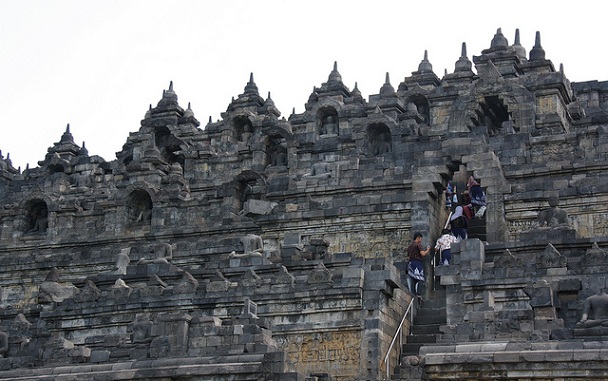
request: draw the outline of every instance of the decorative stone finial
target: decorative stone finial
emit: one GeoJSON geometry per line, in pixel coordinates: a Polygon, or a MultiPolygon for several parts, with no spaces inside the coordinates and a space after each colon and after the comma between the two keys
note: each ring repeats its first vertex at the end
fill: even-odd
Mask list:
{"type": "Polygon", "coordinates": [[[329,76],[328,81],[329,82],[342,82],[342,78],[340,74],[337,69],[337,61],[334,61],[333,69],[329,76]]]}
{"type": "Polygon", "coordinates": [[[526,60],[526,51],[524,47],[520,44],[520,34],[519,29],[516,29],[515,34],[515,40],[513,46],[516,52],[517,56],[521,59],[526,60]]]}
{"type": "Polygon", "coordinates": [[[529,59],[530,61],[543,60],[545,59],[545,52],[541,45],[541,41],[540,32],[538,31],[537,30],[535,40],[535,44],[531,51],[530,50],[530,55],[529,59]]]}
{"type": "Polygon", "coordinates": [[[358,84],[359,83],[355,82],[354,88],[351,93],[352,96],[360,97],[361,95],[361,93],[359,89],[358,88],[358,84]]]}
{"type": "Polygon", "coordinates": [[[257,86],[254,81],[254,77],[252,72],[251,71],[249,81],[245,87],[244,92],[244,94],[252,95],[259,95],[257,86]]]}
{"type": "Polygon", "coordinates": [[[385,82],[381,88],[380,91],[380,95],[392,95],[396,92],[390,82],[390,79],[389,74],[387,71],[385,78],[385,82]]]}
{"type": "Polygon", "coordinates": [[[432,66],[429,60],[428,59],[428,52],[426,49],[424,52],[424,57],[420,64],[419,63],[418,72],[421,73],[433,72],[432,66]]]}
{"type": "Polygon", "coordinates": [[[455,65],[455,72],[459,72],[470,71],[472,70],[472,64],[470,60],[468,59],[467,54],[466,44],[467,43],[463,42],[461,48],[461,55],[455,65]]]}
{"type": "Polygon", "coordinates": [[[68,123],[66,127],[66,129],[62,136],[60,140],[61,143],[72,142],[73,144],[73,137],[71,133],[70,132],[70,124],[68,123]]]}
{"type": "Polygon", "coordinates": [[[493,38],[491,42],[491,47],[489,48],[496,50],[503,50],[507,48],[508,46],[508,42],[507,40],[502,33],[501,28],[498,28],[496,33],[493,38]]]}
{"type": "Polygon", "coordinates": [[[88,151],[85,144],[85,140],[84,142],[83,140],[81,149],[79,151],[79,156],[88,156],[88,151]]]}

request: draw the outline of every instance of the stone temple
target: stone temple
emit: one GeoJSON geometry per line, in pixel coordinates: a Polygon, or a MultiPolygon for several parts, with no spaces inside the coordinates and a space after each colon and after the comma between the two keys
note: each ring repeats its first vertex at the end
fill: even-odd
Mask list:
{"type": "Polygon", "coordinates": [[[0,159],[0,380],[223,380],[595,380],[608,380],[608,188],[608,82],[573,82],[544,55],[539,32],[528,54],[516,34],[512,45],[498,28],[487,49],[469,59],[464,43],[453,72],[437,77],[426,53],[418,68],[394,87],[388,75],[377,93],[365,99],[356,86],[347,87],[335,63],[326,82],[314,87],[302,113],[282,117],[270,97],[261,97],[252,76],[218,121],[201,126],[190,107],[182,108],[171,83],[157,105],[146,112],[138,130],[130,134],[111,162],[76,144],[68,127],[35,168],[15,169],[8,156],[0,159]],[[486,214],[469,221],[468,239],[452,244],[452,264],[439,266],[434,255],[425,256],[426,281],[422,298],[415,297],[406,286],[406,249],[416,232],[423,233],[423,245],[434,246],[451,213],[445,193],[449,181],[464,198],[467,180],[473,175],[486,194],[486,214]]]}

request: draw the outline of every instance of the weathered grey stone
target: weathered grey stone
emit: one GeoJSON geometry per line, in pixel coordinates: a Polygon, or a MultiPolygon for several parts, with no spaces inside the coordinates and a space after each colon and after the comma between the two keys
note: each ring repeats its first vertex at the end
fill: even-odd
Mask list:
{"type": "MultiPolygon", "coordinates": [[[[209,121],[202,129],[192,110],[180,107],[172,83],[157,104],[146,112],[139,129],[128,136],[116,159],[108,162],[74,143],[69,127],[34,169],[19,170],[0,154],[0,331],[6,333],[8,348],[0,350],[0,378],[65,379],[217,379],[314,380],[355,379],[491,379],[498,374],[507,379],[606,379],[607,334],[602,326],[578,327],[586,298],[604,289],[608,218],[602,208],[608,201],[606,162],[608,110],[602,101],[608,94],[608,83],[595,81],[572,83],[547,60],[538,40],[528,58],[518,41],[510,46],[500,30],[481,55],[468,59],[465,45],[454,73],[436,77],[426,54],[419,67],[394,88],[389,80],[365,101],[359,90],[346,87],[335,65],[326,82],[314,88],[303,111],[282,119],[271,98],[260,97],[253,75],[216,122],[209,121]],[[443,192],[449,180],[458,185],[457,195],[462,198],[470,175],[479,180],[486,194],[486,215],[469,221],[469,238],[452,246],[453,263],[434,269],[426,257],[427,288],[419,302],[407,289],[405,250],[414,232],[422,231],[426,246],[437,239],[450,213],[443,192]],[[389,354],[388,377],[383,360],[411,299],[418,319],[435,324],[434,340],[400,360],[394,348],[389,354]]],[[[404,329],[422,329],[420,321],[406,317],[404,329]]]]}

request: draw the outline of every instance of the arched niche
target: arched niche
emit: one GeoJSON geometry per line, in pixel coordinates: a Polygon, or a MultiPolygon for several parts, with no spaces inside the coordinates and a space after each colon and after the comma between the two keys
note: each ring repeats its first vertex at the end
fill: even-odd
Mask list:
{"type": "Polygon", "coordinates": [[[237,141],[246,142],[250,139],[254,132],[254,129],[252,123],[247,116],[236,116],[232,121],[234,139],[237,141]]]}
{"type": "Polygon", "coordinates": [[[320,135],[339,135],[339,119],[337,110],[331,106],[326,106],[318,109],[317,114],[317,130],[320,135]]]}
{"type": "Polygon", "coordinates": [[[424,95],[418,94],[410,97],[410,102],[415,105],[418,113],[423,119],[424,123],[429,124],[430,122],[430,107],[428,99],[424,95]]]}
{"type": "Polygon", "coordinates": [[[284,167],[288,165],[288,145],[286,140],[283,136],[276,134],[267,137],[266,142],[267,146],[268,162],[270,166],[275,167],[284,167]]]}
{"type": "Polygon", "coordinates": [[[244,209],[245,205],[251,200],[265,200],[266,198],[267,186],[266,179],[256,172],[248,170],[241,173],[235,178],[235,189],[234,206],[237,211],[240,212],[244,209]]]}
{"type": "Polygon", "coordinates": [[[160,127],[155,130],[155,144],[159,151],[163,160],[170,164],[179,163],[183,168],[185,160],[182,150],[182,146],[184,143],[179,139],[175,137],[167,127],[160,127]]]}
{"type": "Polygon", "coordinates": [[[504,126],[512,130],[516,127],[512,124],[507,126],[507,125],[511,119],[510,112],[507,104],[497,95],[488,95],[479,99],[477,108],[475,109],[475,113],[472,119],[474,125],[487,127],[488,135],[493,136],[499,134],[503,127],[504,126]]]}
{"type": "Polygon", "coordinates": [[[368,125],[367,129],[368,143],[367,141],[369,153],[373,156],[380,156],[392,152],[392,139],[391,132],[389,128],[386,124],[382,123],[375,123],[368,125]]]}
{"type": "Polygon", "coordinates": [[[25,204],[25,228],[24,226],[25,233],[29,233],[36,234],[34,233],[42,234],[46,233],[48,226],[48,205],[44,200],[40,199],[32,199],[25,204]]]}
{"type": "Polygon", "coordinates": [[[47,166],[48,174],[51,175],[58,173],[65,173],[65,169],[63,165],[59,164],[51,164],[47,166]]]}
{"type": "Polygon", "coordinates": [[[126,203],[126,207],[128,224],[133,226],[140,225],[150,225],[152,216],[153,203],[150,195],[146,190],[138,189],[133,191],[127,196],[126,203]]]}

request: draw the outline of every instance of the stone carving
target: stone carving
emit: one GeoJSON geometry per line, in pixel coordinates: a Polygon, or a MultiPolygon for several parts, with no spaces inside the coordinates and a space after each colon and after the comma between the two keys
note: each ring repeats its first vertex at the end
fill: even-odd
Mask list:
{"type": "Polygon", "coordinates": [[[248,142],[253,134],[252,129],[252,127],[250,123],[245,123],[243,126],[243,133],[242,133],[240,138],[241,142],[248,142]]]}
{"type": "Polygon", "coordinates": [[[308,277],[308,284],[312,284],[325,283],[332,284],[332,274],[325,266],[321,261],[318,266],[312,271],[308,277]]]}
{"type": "Polygon", "coordinates": [[[220,270],[216,270],[214,278],[212,277],[207,285],[207,292],[227,292],[231,285],[231,282],[222,274],[220,270]]]}
{"type": "Polygon", "coordinates": [[[173,246],[168,243],[156,243],[150,250],[154,255],[154,259],[149,260],[142,258],[138,261],[138,264],[148,264],[152,263],[159,264],[169,264],[173,257],[173,246]]]}
{"type": "Polygon", "coordinates": [[[57,269],[53,267],[44,281],[40,284],[39,288],[38,303],[62,302],[65,299],[73,297],[77,287],[70,283],[65,283],[63,284],[59,283],[59,275],[57,269]]]}
{"type": "Polygon", "coordinates": [[[306,246],[304,251],[301,256],[305,259],[311,260],[322,259],[324,258],[328,251],[329,243],[328,241],[321,238],[312,238],[306,246]]]}
{"type": "Polygon", "coordinates": [[[270,148],[270,166],[275,167],[279,167],[286,166],[288,162],[287,157],[287,143],[283,142],[277,142],[273,141],[270,148]]]}
{"type": "Polygon", "coordinates": [[[591,296],[585,299],[581,318],[579,322],[577,323],[574,331],[575,335],[604,335],[608,334],[608,295],[604,289],[599,293],[591,296]]]}
{"type": "Polygon", "coordinates": [[[325,162],[318,162],[313,164],[311,168],[311,172],[305,175],[306,177],[319,178],[327,178],[331,177],[331,170],[329,164],[325,162]]]}
{"type": "Polygon", "coordinates": [[[75,302],[95,302],[100,298],[101,292],[92,280],[86,280],[85,285],[81,288],[76,290],[74,297],[75,302]]]}
{"type": "Polygon", "coordinates": [[[262,238],[260,236],[252,234],[247,234],[240,239],[240,241],[243,246],[244,252],[242,253],[236,253],[236,251],[232,251],[229,255],[229,258],[241,258],[258,257],[262,257],[264,250],[262,238]]]}
{"type": "Polygon", "coordinates": [[[152,208],[151,201],[144,195],[145,191],[138,191],[137,196],[132,198],[131,202],[128,206],[128,211],[129,223],[132,225],[146,225],[151,223],[152,212],[152,208]]]}
{"type": "Polygon", "coordinates": [[[130,295],[132,293],[133,289],[129,286],[123,280],[119,278],[115,282],[113,286],[111,287],[110,292],[111,297],[115,299],[127,299],[130,295]]]}
{"type": "Polygon", "coordinates": [[[494,261],[494,268],[504,268],[523,267],[524,264],[522,259],[513,255],[509,249],[506,249],[503,255],[497,257],[494,261]]]}
{"type": "Polygon", "coordinates": [[[556,243],[568,243],[577,238],[578,232],[570,225],[568,216],[566,211],[558,207],[559,200],[555,195],[548,198],[549,208],[543,210],[538,214],[537,224],[533,225],[532,229],[520,232],[520,240],[525,241],[539,242],[546,241],[556,243]]]}
{"type": "Polygon", "coordinates": [[[554,268],[565,267],[567,262],[567,258],[560,253],[550,242],[543,252],[537,255],[537,265],[541,268],[554,268]]]}
{"type": "Polygon", "coordinates": [[[151,341],[150,348],[150,356],[153,358],[167,358],[171,350],[171,344],[169,338],[166,336],[159,336],[161,337],[156,337],[151,341]]]}
{"type": "Polygon", "coordinates": [[[137,313],[135,319],[129,326],[129,330],[131,333],[131,343],[149,343],[152,339],[150,334],[152,323],[149,314],[145,313],[137,313]]]}
{"type": "Polygon", "coordinates": [[[279,273],[272,278],[272,283],[275,284],[282,284],[293,285],[295,282],[295,277],[289,273],[286,267],[282,265],[279,269],[279,273]]]}
{"type": "Polygon", "coordinates": [[[322,126],[322,134],[325,135],[337,135],[339,129],[334,117],[334,116],[329,115],[331,116],[327,116],[323,119],[322,126]]]}
{"type": "MultiPolygon", "coordinates": [[[[16,351],[17,355],[26,353],[27,349],[32,337],[31,329],[33,325],[27,319],[23,313],[18,313],[15,317],[12,322],[10,328],[10,341],[15,344],[18,343],[20,348],[16,351]]],[[[37,327],[38,330],[41,327],[37,327]]]]}
{"type": "Polygon", "coordinates": [[[91,187],[92,184],[91,177],[88,173],[77,173],[73,175],[71,188],[82,191],[87,189],[91,187]]]}
{"type": "Polygon", "coordinates": [[[137,290],[140,296],[157,296],[162,295],[164,291],[168,286],[159,276],[155,274],[151,274],[148,281],[144,287],[138,287],[137,290]]]}
{"type": "Polygon", "coordinates": [[[381,131],[370,137],[370,150],[372,155],[377,156],[382,155],[386,153],[390,153],[392,150],[390,133],[387,131],[381,131]]]}
{"type": "Polygon", "coordinates": [[[124,275],[127,273],[127,268],[130,262],[130,256],[129,256],[131,248],[127,247],[128,248],[124,248],[118,253],[115,264],[116,269],[112,272],[115,274],[124,275]]]}
{"type": "Polygon", "coordinates": [[[541,211],[538,217],[538,223],[539,227],[547,227],[551,228],[560,227],[569,227],[568,215],[566,211],[558,207],[559,203],[559,199],[553,196],[548,199],[548,202],[550,207],[541,211]]]}
{"type": "Polygon", "coordinates": [[[260,286],[263,282],[262,278],[256,274],[254,270],[250,268],[249,268],[243,276],[239,282],[239,283],[242,287],[251,288],[256,288],[260,286]]]}
{"type": "Polygon", "coordinates": [[[601,249],[597,243],[598,242],[594,242],[591,248],[587,250],[585,254],[581,259],[582,264],[588,266],[601,265],[605,264],[608,255],[605,250],[601,249]]]}
{"type": "Polygon", "coordinates": [[[29,218],[31,222],[31,228],[26,232],[31,233],[45,233],[48,227],[48,210],[45,204],[42,206],[33,208],[30,212],[29,218]]]}
{"type": "Polygon", "coordinates": [[[199,286],[199,282],[188,272],[184,271],[180,280],[174,287],[174,293],[183,294],[192,293],[196,292],[196,291],[199,286]]]}

